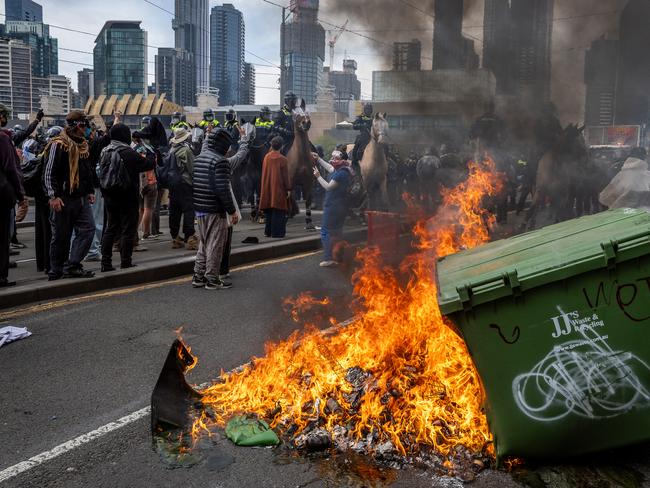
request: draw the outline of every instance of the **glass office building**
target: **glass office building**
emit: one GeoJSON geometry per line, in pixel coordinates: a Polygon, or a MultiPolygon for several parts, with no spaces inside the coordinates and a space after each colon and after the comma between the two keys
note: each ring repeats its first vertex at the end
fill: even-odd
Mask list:
{"type": "Polygon", "coordinates": [[[211,12],[210,23],[210,86],[219,89],[219,95],[220,105],[234,105],[242,103],[242,97],[241,90],[244,77],[245,51],[245,26],[242,12],[238,10],[231,4],[225,4],[214,7],[211,12]]]}
{"type": "Polygon", "coordinates": [[[102,95],[147,94],[148,90],[147,75],[147,33],[140,27],[141,21],[107,21],[96,40],[94,51],[95,95],[102,95]]]}
{"type": "Polygon", "coordinates": [[[39,22],[43,22],[43,17],[42,6],[31,0],[5,0],[5,5],[6,21],[18,21],[39,22]]]}

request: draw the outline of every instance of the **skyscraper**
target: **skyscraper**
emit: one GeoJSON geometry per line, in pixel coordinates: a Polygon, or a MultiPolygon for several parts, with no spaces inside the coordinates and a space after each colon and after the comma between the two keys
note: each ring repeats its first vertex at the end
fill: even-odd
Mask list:
{"type": "Polygon", "coordinates": [[[81,104],[85,105],[89,98],[95,98],[94,74],[94,70],[88,68],[84,68],[84,69],[78,72],[78,86],[79,96],[81,100],[81,104]]]}
{"type": "Polygon", "coordinates": [[[256,73],[255,66],[250,63],[244,63],[244,74],[241,85],[240,104],[245,105],[254,105],[256,100],[256,73]]]}
{"type": "Polygon", "coordinates": [[[650,18],[650,3],[646,0],[630,0],[627,4],[622,13],[620,21],[620,44],[618,62],[618,79],[616,99],[616,124],[631,124],[636,125],[650,123],[650,53],[647,49],[650,44],[650,33],[647,23],[650,18]]]}
{"type": "Polygon", "coordinates": [[[584,79],[586,87],[585,124],[589,126],[614,125],[615,96],[616,86],[619,42],[615,40],[609,40],[602,38],[593,42],[586,54],[585,63],[585,74],[584,79]]]}
{"type": "Polygon", "coordinates": [[[219,89],[220,105],[232,105],[239,104],[241,100],[241,86],[244,76],[245,50],[245,26],[242,12],[238,10],[231,4],[216,5],[211,11],[210,22],[210,86],[219,89]]]}
{"type": "Polygon", "coordinates": [[[513,30],[514,64],[513,79],[516,94],[536,103],[550,100],[551,68],[551,48],[554,4],[554,0],[511,0],[511,25],[513,30]]]}
{"type": "Polygon", "coordinates": [[[195,66],[189,53],[185,50],[170,48],[159,48],[158,53],[155,58],[155,75],[156,79],[155,88],[156,95],[166,94],[168,100],[183,106],[189,106],[194,105],[197,91],[196,88],[196,77],[195,66]]]}
{"type": "Polygon", "coordinates": [[[393,45],[393,71],[419,71],[421,68],[421,43],[417,38],[409,42],[395,42],[393,45]]]}
{"type": "Polygon", "coordinates": [[[175,48],[187,51],[190,55],[195,66],[196,77],[195,85],[200,88],[209,86],[209,44],[210,40],[209,21],[209,0],[175,0],[175,16],[172,22],[172,26],[175,32],[175,48]]]}
{"type": "Polygon", "coordinates": [[[316,96],[323,72],[323,65],[325,57],[325,30],[318,22],[319,0],[291,0],[290,8],[293,13],[291,21],[285,24],[281,34],[281,55],[285,66],[281,78],[281,88],[283,93],[288,90],[292,90],[299,97],[303,98],[309,104],[315,104],[316,96]]]}
{"type": "Polygon", "coordinates": [[[95,41],[94,55],[95,95],[147,94],[147,33],[140,27],[141,21],[107,21],[95,41]]]}
{"type": "Polygon", "coordinates": [[[32,86],[31,63],[31,48],[19,40],[0,38],[0,101],[10,107],[13,113],[13,117],[30,114],[32,111],[32,86]]]}
{"type": "Polygon", "coordinates": [[[6,35],[11,38],[21,40],[32,48],[32,75],[36,77],[45,77],[58,74],[58,41],[50,36],[48,25],[41,22],[23,21],[8,21],[6,25],[6,35]]]}
{"type": "Polygon", "coordinates": [[[345,59],[343,62],[343,71],[330,71],[329,76],[329,84],[334,87],[334,101],[336,102],[340,101],[359,100],[361,97],[361,84],[357,77],[356,72],[358,68],[358,65],[356,61],[352,59],[345,59]]]}
{"type": "Polygon", "coordinates": [[[39,22],[43,22],[42,6],[39,4],[31,0],[5,0],[5,7],[6,21],[18,21],[39,22]]]}
{"type": "Polygon", "coordinates": [[[463,0],[435,0],[434,15],[435,15],[434,28],[433,53],[433,70],[448,69],[461,69],[465,67],[465,49],[462,31],[462,25],[464,8],[464,4],[463,0]]]}
{"type": "Polygon", "coordinates": [[[497,94],[511,94],[514,90],[514,78],[513,73],[515,53],[514,55],[513,32],[511,27],[510,8],[510,0],[485,0],[483,66],[495,75],[497,94]]]}

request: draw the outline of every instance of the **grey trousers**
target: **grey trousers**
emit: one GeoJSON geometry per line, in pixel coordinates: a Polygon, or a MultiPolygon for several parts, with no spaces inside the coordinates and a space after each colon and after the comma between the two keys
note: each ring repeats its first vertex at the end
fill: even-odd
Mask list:
{"type": "Polygon", "coordinates": [[[198,218],[198,233],[199,245],[196,257],[194,272],[196,276],[203,277],[210,279],[218,279],[219,275],[221,262],[228,234],[228,223],[226,217],[222,217],[217,214],[209,214],[198,218]]]}

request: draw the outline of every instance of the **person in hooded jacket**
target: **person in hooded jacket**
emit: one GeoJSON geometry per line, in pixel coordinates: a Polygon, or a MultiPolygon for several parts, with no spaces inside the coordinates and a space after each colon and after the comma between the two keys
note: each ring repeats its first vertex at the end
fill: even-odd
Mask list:
{"type": "Polygon", "coordinates": [[[125,167],[128,177],[128,187],[120,190],[110,190],[102,188],[107,216],[107,223],[102,240],[102,255],[101,272],[108,272],[116,270],[112,265],[113,243],[120,240],[121,269],[133,267],[132,258],[134,243],[139,217],[139,175],[144,172],[153,170],[155,163],[155,156],[152,152],[139,153],[130,146],[132,137],[129,127],[119,122],[111,127],[109,133],[111,140],[110,144],[102,151],[100,166],[104,166],[110,163],[114,158],[118,158],[125,167]]]}

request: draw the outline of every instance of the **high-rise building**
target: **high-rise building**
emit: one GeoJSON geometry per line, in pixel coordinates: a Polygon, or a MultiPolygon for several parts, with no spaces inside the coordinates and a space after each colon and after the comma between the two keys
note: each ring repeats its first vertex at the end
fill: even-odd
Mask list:
{"type": "Polygon", "coordinates": [[[31,0],[5,0],[5,12],[7,21],[19,21],[38,22],[42,22],[43,20],[42,6],[39,4],[31,0]]]}
{"type": "Polygon", "coordinates": [[[650,43],[650,33],[647,23],[650,18],[650,3],[646,0],[629,0],[621,15],[620,24],[620,40],[618,62],[618,78],[616,100],[616,111],[615,120],[616,124],[631,124],[636,125],[650,123],[650,53],[647,48],[650,43]]]}
{"type": "Polygon", "coordinates": [[[39,108],[43,109],[45,113],[52,114],[66,114],[72,109],[72,103],[70,81],[67,77],[60,75],[52,75],[47,77],[32,77],[32,112],[39,108]]]}
{"type": "Polygon", "coordinates": [[[85,68],[77,73],[78,77],[78,86],[79,96],[83,105],[87,102],[89,98],[95,98],[95,91],[94,70],[87,68],[85,68]]]}
{"type": "Polygon", "coordinates": [[[511,0],[511,25],[513,30],[514,60],[513,76],[515,93],[529,100],[539,103],[550,99],[551,71],[551,52],[554,0],[511,0]]]}
{"type": "Polygon", "coordinates": [[[26,116],[32,112],[32,86],[31,63],[31,48],[21,41],[13,39],[4,38],[0,38],[0,102],[12,108],[12,117],[26,116]]]}
{"type": "Polygon", "coordinates": [[[350,59],[345,59],[343,62],[343,71],[330,71],[329,76],[329,84],[334,87],[334,102],[354,100],[360,100],[361,96],[361,83],[358,79],[356,73],[358,66],[356,60],[350,59]]]}
{"type": "Polygon", "coordinates": [[[175,34],[175,48],[183,50],[189,53],[195,66],[195,84],[197,88],[208,87],[209,83],[209,44],[210,40],[209,21],[209,0],[175,0],[175,15],[172,24],[175,34]]]}
{"type": "Polygon", "coordinates": [[[314,104],[323,72],[323,65],[325,57],[325,30],[318,22],[319,0],[292,0],[289,7],[293,13],[292,19],[284,25],[281,34],[281,54],[284,67],[281,78],[281,93],[291,90],[299,97],[303,98],[307,104],[314,104]]]}
{"type": "Polygon", "coordinates": [[[614,125],[614,116],[617,74],[619,41],[602,38],[593,42],[586,54],[584,79],[586,87],[585,125],[592,126],[614,125]]]}
{"type": "Polygon", "coordinates": [[[256,73],[255,66],[250,63],[244,63],[244,74],[241,85],[240,100],[240,105],[254,105],[256,98],[256,73]]]}
{"type": "Polygon", "coordinates": [[[32,75],[38,77],[45,77],[58,74],[58,43],[57,39],[51,37],[49,31],[49,25],[40,22],[26,21],[8,21],[6,24],[6,36],[11,38],[20,40],[32,48],[32,75]]]}
{"type": "Polygon", "coordinates": [[[148,94],[147,74],[147,33],[140,27],[141,21],[107,21],[95,41],[94,56],[95,91],[96,96],[103,95],[148,94]]]}
{"type": "Polygon", "coordinates": [[[514,55],[513,32],[511,27],[510,8],[510,0],[485,0],[484,27],[483,67],[491,71],[496,79],[497,94],[512,94],[514,90],[514,79],[513,73],[515,53],[514,55]]]}
{"type": "Polygon", "coordinates": [[[238,10],[231,4],[216,5],[211,11],[210,24],[210,86],[219,89],[220,105],[235,105],[241,103],[241,86],[244,76],[245,50],[245,26],[242,12],[238,10]]]}
{"type": "Polygon", "coordinates": [[[466,67],[465,54],[465,47],[462,32],[462,25],[464,8],[464,4],[463,0],[435,0],[434,13],[435,17],[434,26],[433,53],[433,70],[450,69],[462,69],[466,67]]]}
{"type": "Polygon", "coordinates": [[[155,58],[155,75],[156,79],[155,88],[156,95],[166,94],[168,100],[183,106],[190,106],[194,105],[196,97],[196,74],[195,67],[190,54],[186,51],[180,49],[168,48],[159,48],[158,53],[155,58]]]}
{"type": "Polygon", "coordinates": [[[421,68],[421,43],[417,38],[409,42],[395,42],[393,45],[393,71],[419,71],[421,68]]]}

